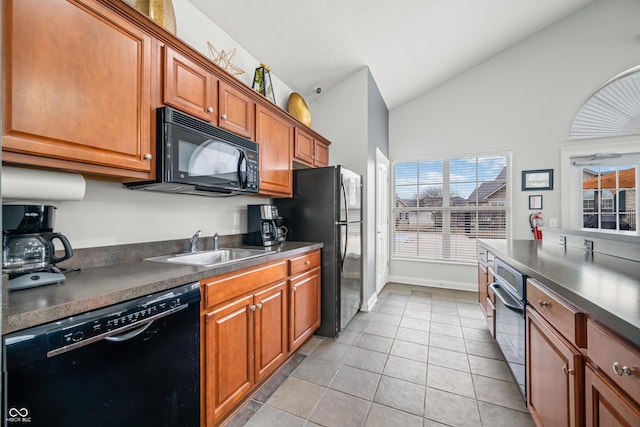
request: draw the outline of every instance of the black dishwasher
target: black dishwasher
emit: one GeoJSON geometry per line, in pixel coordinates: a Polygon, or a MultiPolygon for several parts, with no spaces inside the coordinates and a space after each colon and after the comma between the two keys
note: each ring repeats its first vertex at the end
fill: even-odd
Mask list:
{"type": "Polygon", "coordinates": [[[7,335],[3,339],[4,362],[3,371],[3,419],[6,426],[22,425],[55,427],[116,426],[200,426],[200,394],[199,315],[200,283],[193,283],[137,299],[7,335]]]}

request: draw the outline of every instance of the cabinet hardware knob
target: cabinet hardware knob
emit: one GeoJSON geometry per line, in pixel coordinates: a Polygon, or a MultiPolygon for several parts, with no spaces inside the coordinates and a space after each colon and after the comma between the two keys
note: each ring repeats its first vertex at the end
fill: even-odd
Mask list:
{"type": "Polygon", "coordinates": [[[207,112],[212,113],[214,111],[213,107],[208,107],[207,110],[207,112]]]}
{"type": "Polygon", "coordinates": [[[632,372],[630,368],[626,366],[622,366],[619,362],[614,362],[613,365],[613,369],[616,375],[620,376],[627,375],[631,376],[632,372]]]}
{"type": "Polygon", "coordinates": [[[538,303],[540,307],[547,307],[551,304],[549,302],[540,300],[539,299],[538,303]]]}
{"type": "Polygon", "coordinates": [[[565,365],[562,367],[562,371],[564,375],[575,375],[575,370],[573,369],[569,369],[567,365],[565,365]]]}
{"type": "Polygon", "coordinates": [[[294,287],[292,287],[292,291],[295,292],[296,292],[296,288],[294,287]]]}
{"type": "Polygon", "coordinates": [[[263,308],[262,307],[262,303],[259,303],[255,306],[259,309],[263,308]]]}
{"type": "Polygon", "coordinates": [[[254,312],[256,310],[256,306],[255,305],[251,305],[249,308],[250,308],[250,311],[254,312]]]}
{"type": "Polygon", "coordinates": [[[227,120],[227,116],[226,114],[222,114],[221,117],[222,120],[227,120]]]}
{"type": "Polygon", "coordinates": [[[151,153],[147,153],[144,155],[144,159],[147,160],[151,160],[153,156],[152,155],[151,153]]]}
{"type": "Polygon", "coordinates": [[[310,265],[310,261],[308,260],[306,260],[305,263],[305,265],[310,265]]]}

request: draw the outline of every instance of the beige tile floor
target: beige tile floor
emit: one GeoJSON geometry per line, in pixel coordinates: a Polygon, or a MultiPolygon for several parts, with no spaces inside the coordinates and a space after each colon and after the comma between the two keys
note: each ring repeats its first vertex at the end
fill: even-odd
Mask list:
{"type": "Polygon", "coordinates": [[[248,426],[334,426],[338,427],[361,426],[369,427],[384,426],[420,427],[435,426],[535,426],[498,347],[491,338],[477,303],[475,293],[413,286],[391,283],[382,290],[372,312],[359,312],[336,340],[314,336],[226,423],[225,427],[248,426]]]}

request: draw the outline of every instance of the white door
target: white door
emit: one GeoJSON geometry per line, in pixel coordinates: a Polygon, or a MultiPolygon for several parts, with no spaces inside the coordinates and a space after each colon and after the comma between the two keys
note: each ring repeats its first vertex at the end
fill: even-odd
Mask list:
{"type": "Polygon", "coordinates": [[[389,277],[389,231],[390,193],[390,176],[389,171],[390,167],[390,163],[383,153],[376,149],[376,293],[379,293],[388,281],[389,277]]]}

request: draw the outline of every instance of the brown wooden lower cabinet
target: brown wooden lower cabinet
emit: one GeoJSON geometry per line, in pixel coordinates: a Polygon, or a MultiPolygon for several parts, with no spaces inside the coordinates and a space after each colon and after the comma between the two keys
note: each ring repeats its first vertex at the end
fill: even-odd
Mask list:
{"type": "Polygon", "coordinates": [[[258,293],[254,297],[255,308],[253,312],[254,317],[255,345],[255,381],[259,382],[280,366],[286,357],[287,353],[287,296],[286,283],[283,281],[258,293]]]}
{"type": "Polygon", "coordinates": [[[295,277],[289,280],[291,292],[290,303],[290,317],[289,350],[294,351],[308,339],[319,326],[321,318],[320,313],[320,268],[318,267],[309,272],[295,277]]]}
{"type": "Polygon", "coordinates": [[[487,315],[487,302],[488,290],[488,270],[486,265],[479,263],[478,266],[478,301],[481,309],[486,318],[487,315]]]}
{"type": "Polygon", "coordinates": [[[611,427],[618,426],[623,427],[640,426],[640,406],[634,402],[625,395],[596,368],[587,363],[585,370],[585,388],[586,410],[586,426],[591,427],[611,427]]]}
{"type": "Polygon", "coordinates": [[[583,380],[582,355],[547,322],[534,310],[528,307],[526,324],[527,347],[527,401],[529,409],[537,425],[549,427],[557,426],[578,427],[583,425],[583,380]]]}
{"type": "Polygon", "coordinates": [[[211,426],[247,394],[254,384],[253,357],[253,328],[252,314],[250,308],[253,304],[253,295],[233,299],[205,316],[205,340],[206,344],[205,359],[205,381],[203,385],[206,395],[205,411],[206,425],[211,426]]]}
{"type": "Polygon", "coordinates": [[[218,425],[253,391],[288,358],[290,354],[307,340],[320,325],[320,251],[316,250],[293,258],[265,264],[215,277],[203,281],[201,358],[202,362],[201,388],[202,392],[202,426],[209,427],[218,425]]]}

